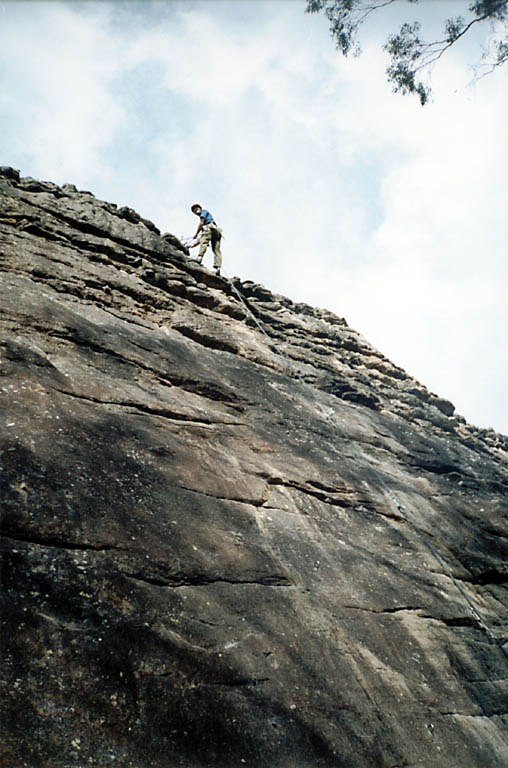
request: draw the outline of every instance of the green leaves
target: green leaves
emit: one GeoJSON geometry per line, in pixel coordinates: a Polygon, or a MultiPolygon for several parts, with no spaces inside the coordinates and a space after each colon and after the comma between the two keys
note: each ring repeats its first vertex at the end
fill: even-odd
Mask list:
{"type": "Polygon", "coordinates": [[[478,17],[500,20],[507,18],[508,14],[508,4],[507,0],[476,0],[468,9],[478,17]]]}
{"type": "MultiPolygon", "coordinates": [[[[508,0],[475,0],[466,10],[471,14],[468,20],[461,16],[444,20],[444,36],[442,40],[426,41],[421,35],[421,24],[417,21],[403,23],[398,33],[391,35],[383,48],[389,54],[391,61],[386,70],[387,78],[396,93],[415,94],[423,105],[429,100],[431,91],[421,78],[444,53],[470,30],[476,23],[487,22],[496,27],[499,36],[491,43],[490,61],[485,62],[492,69],[508,61],[508,0]]],[[[350,54],[359,55],[361,51],[358,36],[361,25],[373,14],[392,4],[396,0],[308,0],[306,13],[324,13],[330,24],[330,33],[340,51],[346,56],[350,54]]],[[[416,5],[419,0],[407,0],[408,4],[416,5]]],[[[483,60],[488,59],[488,54],[484,54],[483,60]]]]}
{"type": "Polygon", "coordinates": [[[448,19],[445,26],[446,40],[448,43],[452,43],[456,41],[461,35],[466,25],[464,20],[462,17],[458,17],[455,19],[448,19]]]}

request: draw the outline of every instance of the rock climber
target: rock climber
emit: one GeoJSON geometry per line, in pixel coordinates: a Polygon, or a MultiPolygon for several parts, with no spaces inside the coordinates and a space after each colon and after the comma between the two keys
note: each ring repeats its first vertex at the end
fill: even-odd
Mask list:
{"type": "Polygon", "coordinates": [[[197,243],[188,247],[192,248],[200,245],[197,261],[201,264],[208,245],[211,243],[212,250],[214,255],[214,263],[213,265],[217,275],[220,275],[220,271],[222,263],[222,256],[220,246],[222,235],[222,231],[215,222],[211,213],[205,209],[200,204],[196,203],[191,206],[192,212],[200,218],[199,224],[193,239],[199,238],[197,243]]]}

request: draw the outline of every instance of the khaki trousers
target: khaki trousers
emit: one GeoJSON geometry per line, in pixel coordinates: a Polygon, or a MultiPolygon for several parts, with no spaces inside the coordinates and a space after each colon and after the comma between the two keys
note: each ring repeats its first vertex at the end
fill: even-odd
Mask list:
{"type": "Polygon", "coordinates": [[[199,241],[200,245],[198,258],[201,262],[210,242],[214,256],[214,268],[220,268],[222,263],[222,256],[220,247],[220,243],[222,235],[222,231],[214,222],[204,226],[201,232],[199,241]]]}

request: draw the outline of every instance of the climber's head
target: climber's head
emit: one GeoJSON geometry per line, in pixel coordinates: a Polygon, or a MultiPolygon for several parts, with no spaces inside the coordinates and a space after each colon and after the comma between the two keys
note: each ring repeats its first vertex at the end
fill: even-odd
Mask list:
{"type": "Polygon", "coordinates": [[[198,215],[201,213],[202,207],[200,204],[196,203],[194,203],[191,207],[192,212],[198,215]]]}

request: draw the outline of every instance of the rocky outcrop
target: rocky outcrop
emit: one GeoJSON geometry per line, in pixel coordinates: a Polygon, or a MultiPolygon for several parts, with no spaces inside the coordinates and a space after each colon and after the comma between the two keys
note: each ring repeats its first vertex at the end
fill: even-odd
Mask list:
{"type": "Polygon", "coordinates": [[[427,391],[330,312],[295,303],[252,282],[220,278],[190,260],[183,245],[131,210],[100,201],[89,193],[21,177],[11,169],[2,169],[0,223],[2,279],[0,391],[3,399],[0,433],[3,533],[3,767],[112,766],[139,768],[271,766],[278,768],[354,767],[485,768],[507,764],[507,596],[508,438],[469,426],[449,402],[427,391]]]}

